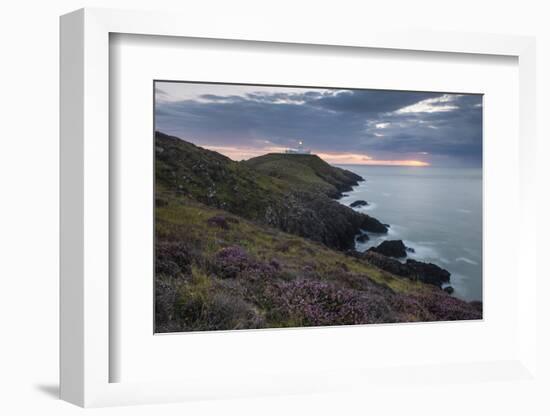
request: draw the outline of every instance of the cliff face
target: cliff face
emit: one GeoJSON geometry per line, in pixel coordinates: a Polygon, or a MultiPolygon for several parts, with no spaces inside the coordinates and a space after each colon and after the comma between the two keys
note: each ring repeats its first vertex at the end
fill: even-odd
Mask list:
{"type": "Polygon", "coordinates": [[[223,209],[229,212],[324,244],[329,247],[344,250],[354,248],[354,237],[362,230],[383,233],[388,229],[376,219],[341,205],[333,199],[363,179],[351,172],[331,166],[314,155],[270,154],[244,162],[235,162],[224,156],[176,138],[156,132],[156,183],[160,192],[157,196],[162,199],[162,192],[172,192],[191,198],[209,206],[223,209]]]}

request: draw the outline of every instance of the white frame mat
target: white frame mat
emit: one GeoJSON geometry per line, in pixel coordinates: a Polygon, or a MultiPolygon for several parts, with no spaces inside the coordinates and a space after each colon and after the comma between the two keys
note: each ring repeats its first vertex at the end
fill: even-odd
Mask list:
{"type": "Polygon", "coordinates": [[[82,9],[61,17],[61,259],[60,352],[61,398],[77,405],[87,407],[183,401],[187,400],[348,391],[363,393],[366,386],[390,386],[396,383],[416,385],[453,382],[468,383],[499,381],[523,382],[537,380],[537,326],[536,217],[535,159],[536,119],[535,39],[528,37],[501,35],[386,30],[375,28],[348,28],[331,34],[313,24],[311,28],[285,27],[265,21],[235,25],[230,21],[216,20],[216,24],[208,25],[190,15],[98,9],[82,9]],[[518,258],[517,274],[521,270],[517,291],[518,354],[505,360],[464,363],[421,364],[405,368],[333,369],[315,373],[281,373],[254,380],[235,380],[231,374],[221,374],[218,379],[193,377],[178,381],[110,382],[110,369],[117,357],[110,349],[110,309],[115,308],[109,295],[110,285],[109,233],[110,227],[109,194],[110,185],[109,124],[109,36],[114,33],[194,38],[276,42],[282,44],[327,45],[339,47],[374,48],[460,54],[502,55],[517,58],[519,70],[519,211],[517,243],[510,243],[518,258]]]}

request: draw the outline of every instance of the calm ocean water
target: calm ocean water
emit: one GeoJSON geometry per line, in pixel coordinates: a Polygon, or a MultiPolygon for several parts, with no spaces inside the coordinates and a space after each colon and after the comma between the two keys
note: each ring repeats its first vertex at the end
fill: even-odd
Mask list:
{"type": "Polygon", "coordinates": [[[369,234],[371,239],[366,244],[357,243],[357,249],[362,252],[386,239],[402,239],[407,246],[415,249],[415,253],[409,253],[409,258],[435,263],[451,272],[451,284],[455,290],[454,296],[466,300],[482,300],[482,169],[419,167],[397,167],[346,165],[340,167],[353,171],[366,179],[339,201],[347,206],[358,199],[366,200],[370,206],[355,209],[366,213],[391,226],[388,235],[369,234]]]}

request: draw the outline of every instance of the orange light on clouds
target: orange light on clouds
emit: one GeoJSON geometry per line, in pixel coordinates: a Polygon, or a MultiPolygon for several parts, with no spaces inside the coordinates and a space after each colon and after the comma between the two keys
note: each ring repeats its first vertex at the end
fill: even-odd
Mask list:
{"type": "Polygon", "coordinates": [[[368,162],[373,160],[373,158],[366,154],[339,153],[317,153],[318,156],[324,160],[330,163],[355,164],[364,164],[368,162]]]}
{"type": "Polygon", "coordinates": [[[231,159],[236,161],[245,160],[255,157],[261,156],[268,153],[284,153],[285,147],[265,147],[259,148],[220,146],[201,146],[207,149],[223,154],[231,159]]]}
{"type": "Polygon", "coordinates": [[[402,166],[419,167],[423,167],[430,166],[430,163],[422,161],[414,160],[374,160],[373,163],[365,163],[370,165],[393,166],[402,166]]]}
{"type": "MultiPolygon", "coordinates": [[[[382,160],[376,159],[366,154],[344,153],[312,153],[329,163],[336,164],[378,165],[381,166],[400,166],[423,167],[430,166],[430,163],[418,160],[382,160]]],[[[263,155],[267,153],[284,153],[285,148],[281,147],[261,147],[263,148],[220,146],[202,146],[205,148],[222,154],[236,161],[244,160],[263,155]]]]}
{"type": "Polygon", "coordinates": [[[328,163],[339,164],[354,164],[369,165],[392,166],[408,166],[421,167],[430,166],[430,163],[417,160],[384,160],[376,159],[365,154],[341,153],[318,153],[317,155],[328,163]]]}

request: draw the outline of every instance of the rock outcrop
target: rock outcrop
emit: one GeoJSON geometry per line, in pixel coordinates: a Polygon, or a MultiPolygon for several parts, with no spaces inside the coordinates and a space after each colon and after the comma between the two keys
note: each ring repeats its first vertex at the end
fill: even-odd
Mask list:
{"type": "Polygon", "coordinates": [[[451,286],[447,286],[443,288],[444,291],[449,294],[453,294],[454,292],[454,288],[451,286]]]}
{"type": "Polygon", "coordinates": [[[416,261],[409,258],[405,264],[411,271],[411,275],[424,282],[430,284],[435,285],[440,287],[444,283],[448,283],[450,280],[450,272],[432,263],[428,263],[416,261]]]}
{"type": "Polygon", "coordinates": [[[358,256],[369,263],[379,268],[395,275],[405,277],[414,280],[418,280],[428,284],[440,287],[445,283],[450,282],[450,273],[446,270],[432,263],[427,263],[409,259],[404,263],[374,251],[370,250],[358,256]]]}
{"type": "Polygon", "coordinates": [[[366,242],[370,239],[368,235],[365,233],[361,233],[356,239],[356,241],[360,243],[364,243],[366,242]]]}
{"type": "Polygon", "coordinates": [[[375,247],[370,248],[369,251],[373,251],[386,256],[398,258],[405,257],[407,256],[407,248],[402,240],[387,240],[375,247]]]}

